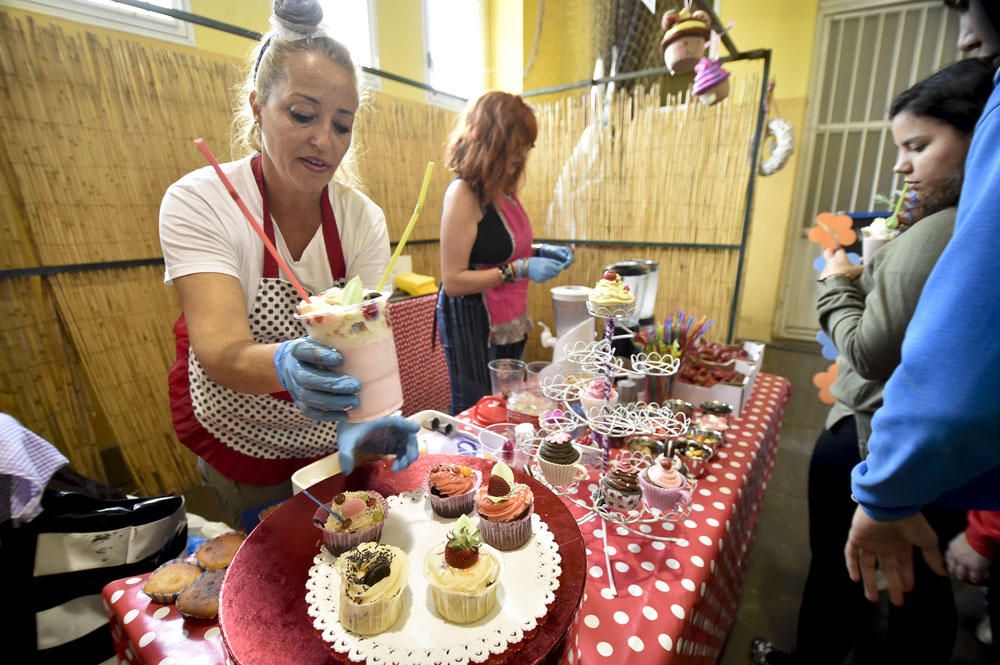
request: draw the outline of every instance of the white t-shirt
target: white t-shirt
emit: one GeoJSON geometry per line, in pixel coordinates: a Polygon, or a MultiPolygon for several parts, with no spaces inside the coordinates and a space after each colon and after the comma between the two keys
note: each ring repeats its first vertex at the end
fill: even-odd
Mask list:
{"type": "MultiPolygon", "coordinates": [[[[160,239],[165,262],[165,283],[189,274],[210,272],[230,275],[240,280],[249,312],[254,300],[263,270],[264,245],[211,167],[204,167],[186,175],[169,187],[161,203],[159,222],[160,239]]],[[[348,277],[360,276],[365,286],[375,286],[388,264],[390,255],[388,234],[383,211],[365,195],[339,183],[331,182],[328,191],[338,230],[348,277]]],[[[317,231],[298,261],[292,260],[278,227],[274,225],[275,245],[296,276],[310,292],[316,293],[332,286],[334,281],[330,268],[321,227],[317,231]]],[[[223,164],[222,168],[247,206],[258,221],[262,220],[263,202],[251,168],[251,157],[223,164]]],[[[281,270],[278,276],[288,279],[281,270]]]]}

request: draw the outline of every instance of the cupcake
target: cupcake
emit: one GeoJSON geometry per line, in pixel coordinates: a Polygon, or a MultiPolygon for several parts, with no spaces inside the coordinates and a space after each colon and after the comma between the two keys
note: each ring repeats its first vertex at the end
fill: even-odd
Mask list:
{"type": "Polygon", "coordinates": [[[586,468],[579,464],[580,452],[572,445],[570,433],[560,431],[548,434],[541,445],[537,456],[539,466],[546,481],[552,485],[568,485],[586,478],[589,474],[586,468]]]}
{"type": "MultiPolygon", "coordinates": [[[[589,382],[580,397],[580,402],[584,415],[588,417],[600,415],[605,402],[605,387],[611,380],[605,377],[598,377],[589,382]]],[[[607,410],[610,412],[618,404],[619,394],[613,384],[610,387],[610,392],[607,398],[607,410]]]]}
{"type": "Polygon", "coordinates": [[[462,514],[449,534],[447,542],[430,550],[425,557],[424,571],[437,612],[448,621],[461,624],[471,623],[485,617],[495,606],[502,566],[499,556],[487,551],[481,551],[481,535],[468,516],[462,514]]]}
{"type": "Polygon", "coordinates": [[[698,10],[692,12],[685,8],[679,10],[672,10],[665,13],[662,18],[661,25],[665,32],[660,44],[660,48],[665,64],[674,74],[690,72],[699,60],[703,53],[710,34],[709,17],[704,11],[698,10]]]}
{"type": "Polygon", "coordinates": [[[388,506],[382,494],[372,491],[350,491],[337,494],[331,503],[329,512],[324,508],[318,508],[313,517],[314,524],[322,530],[323,545],[336,556],[365,542],[379,542],[388,506]]]}
{"type": "Polygon", "coordinates": [[[659,456],[652,465],[639,475],[639,484],[646,503],[649,507],[662,512],[667,512],[673,510],[679,505],[685,505],[690,502],[691,494],[691,485],[685,476],[675,467],[671,458],[666,456],[659,456]]]}
{"type": "Polygon", "coordinates": [[[481,474],[467,466],[453,465],[436,465],[430,469],[428,476],[428,485],[431,504],[435,513],[443,517],[453,518],[471,512],[474,506],[475,492],[480,482],[481,474]]]}
{"type": "Polygon", "coordinates": [[[142,590],[154,600],[159,603],[172,603],[176,601],[181,591],[197,579],[204,572],[199,566],[182,559],[175,559],[159,566],[147,579],[142,590]]]}
{"type": "Polygon", "coordinates": [[[698,98],[703,104],[712,105],[721,101],[729,95],[729,74],[722,66],[721,61],[702,58],[695,67],[696,73],[692,95],[698,98]]]}
{"type": "Polygon", "coordinates": [[[205,542],[196,550],[195,555],[199,565],[206,570],[216,570],[228,567],[246,536],[241,533],[231,532],[211,539],[205,542]]]}
{"type": "Polygon", "coordinates": [[[601,481],[601,488],[606,504],[612,508],[626,511],[637,509],[641,502],[642,492],[638,480],[639,470],[633,463],[616,463],[601,481]]]}
{"type": "Polygon", "coordinates": [[[533,494],[527,485],[514,482],[513,473],[509,467],[502,462],[497,462],[492,468],[488,486],[477,489],[475,504],[480,518],[479,527],[483,541],[499,550],[506,551],[517,549],[526,543],[531,537],[531,517],[533,506],[533,494]]]}
{"type": "Polygon", "coordinates": [[[607,270],[597,282],[588,297],[588,305],[592,314],[615,317],[627,316],[633,311],[635,304],[635,295],[623,281],[618,273],[612,270],[607,270]]]}
{"type": "Polygon", "coordinates": [[[396,622],[402,611],[404,591],[408,574],[408,560],[405,553],[397,547],[371,542],[363,542],[337,559],[336,568],[341,577],[339,600],[339,619],[347,630],[362,635],[371,635],[383,632],[396,622]]]}

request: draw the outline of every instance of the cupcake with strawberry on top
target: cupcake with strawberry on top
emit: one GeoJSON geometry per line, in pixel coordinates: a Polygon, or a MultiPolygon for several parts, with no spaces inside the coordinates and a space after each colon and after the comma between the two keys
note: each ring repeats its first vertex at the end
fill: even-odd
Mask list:
{"type": "Polygon", "coordinates": [[[482,543],[481,534],[467,515],[462,515],[456,522],[445,543],[431,549],[425,557],[424,574],[429,586],[436,611],[445,619],[454,623],[465,624],[474,622],[486,616],[495,606],[502,568],[502,561],[499,553],[482,543]]]}
{"type": "Polygon", "coordinates": [[[533,509],[533,493],[527,485],[515,482],[513,474],[509,466],[502,462],[497,462],[492,468],[488,484],[477,491],[475,503],[479,518],[479,529],[484,542],[502,551],[514,550],[522,546],[530,539],[532,531],[531,516],[533,509]]]}

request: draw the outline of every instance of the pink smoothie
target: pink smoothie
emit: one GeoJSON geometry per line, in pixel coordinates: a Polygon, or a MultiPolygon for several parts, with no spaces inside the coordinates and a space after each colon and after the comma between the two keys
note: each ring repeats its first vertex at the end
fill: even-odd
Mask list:
{"type": "Polygon", "coordinates": [[[384,295],[353,305],[339,305],[340,288],[333,288],[314,296],[299,305],[296,316],[305,326],[309,336],[320,343],[337,349],[345,358],[339,370],[358,379],[363,387],[359,393],[360,405],[349,412],[348,422],[367,422],[390,414],[401,408],[403,399],[395,345],[386,313],[388,296],[384,295]]]}

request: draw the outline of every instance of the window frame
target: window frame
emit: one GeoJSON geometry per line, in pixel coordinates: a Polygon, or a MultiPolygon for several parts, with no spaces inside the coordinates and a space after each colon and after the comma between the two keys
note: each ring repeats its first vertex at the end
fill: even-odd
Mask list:
{"type": "MultiPolygon", "coordinates": [[[[104,7],[85,0],[0,0],[0,5],[7,6],[48,15],[58,18],[103,28],[195,47],[195,37],[194,26],[187,21],[165,16],[159,19],[150,18],[143,10],[125,5],[110,7],[104,7]]],[[[190,12],[190,0],[171,0],[172,8],[181,11],[190,12]]]]}
{"type": "MultiPolygon", "coordinates": [[[[424,53],[424,78],[428,85],[434,86],[431,82],[432,66],[430,39],[429,0],[421,0],[424,53]]],[[[425,97],[426,102],[433,105],[453,110],[461,110],[465,107],[467,102],[453,95],[460,95],[459,91],[441,90],[443,94],[426,90],[425,97]]],[[[482,69],[485,69],[486,60],[485,56],[486,42],[484,19],[485,4],[484,0],[474,0],[479,7],[480,27],[480,50],[482,54],[482,69]]],[[[483,77],[482,83],[485,83],[485,77],[483,77]]]]}

